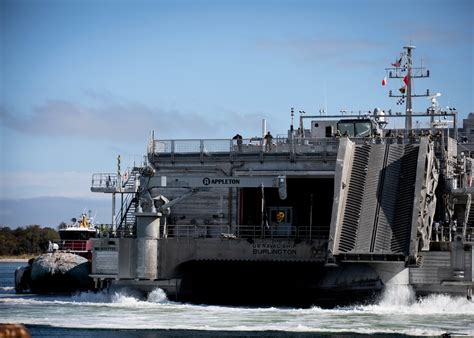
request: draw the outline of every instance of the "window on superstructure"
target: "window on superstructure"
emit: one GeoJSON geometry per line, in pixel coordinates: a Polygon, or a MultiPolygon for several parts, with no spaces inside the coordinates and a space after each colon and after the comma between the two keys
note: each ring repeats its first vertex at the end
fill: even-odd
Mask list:
{"type": "Polygon", "coordinates": [[[367,137],[371,135],[371,133],[372,127],[370,122],[359,122],[355,123],[355,137],[367,137]]]}
{"type": "Polygon", "coordinates": [[[348,134],[350,136],[354,136],[354,123],[350,122],[350,123],[339,122],[341,123],[338,123],[338,129],[342,135],[348,134]]]}

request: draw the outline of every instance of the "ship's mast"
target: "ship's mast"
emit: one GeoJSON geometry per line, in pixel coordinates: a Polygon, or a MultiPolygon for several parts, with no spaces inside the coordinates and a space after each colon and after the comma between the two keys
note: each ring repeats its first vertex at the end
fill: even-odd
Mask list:
{"type": "Polygon", "coordinates": [[[405,127],[408,131],[412,129],[412,78],[411,74],[412,62],[412,55],[411,51],[416,47],[412,46],[405,46],[404,49],[406,49],[407,63],[407,74],[408,80],[406,94],[407,95],[406,100],[406,112],[405,127]]]}
{"type": "Polygon", "coordinates": [[[399,89],[401,95],[396,95],[392,94],[392,90],[389,91],[389,97],[395,97],[400,98],[396,104],[401,104],[406,103],[406,108],[405,115],[406,113],[405,128],[407,130],[413,130],[412,121],[412,115],[413,111],[412,102],[412,97],[424,97],[431,96],[428,89],[425,94],[414,94],[413,91],[412,80],[415,78],[420,78],[429,77],[429,71],[423,67],[413,67],[412,54],[412,50],[417,47],[409,45],[404,47],[405,51],[401,56],[399,60],[392,64],[393,68],[386,68],[390,79],[403,79],[404,86],[399,89]]]}

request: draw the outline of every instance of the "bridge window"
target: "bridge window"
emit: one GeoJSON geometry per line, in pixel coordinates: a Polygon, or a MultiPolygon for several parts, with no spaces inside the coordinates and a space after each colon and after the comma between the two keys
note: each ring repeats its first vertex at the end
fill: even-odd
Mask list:
{"type": "Polygon", "coordinates": [[[367,137],[371,135],[371,123],[369,122],[357,122],[359,123],[354,123],[355,125],[355,133],[356,131],[355,137],[367,137]]]}
{"type": "Polygon", "coordinates": [[[340,122],[342,123],[338,123],[338,129],[342,135],[348,134],[350,136],[354,136],[354,123],[346,123],[340,122]]]}
{"type": "Polygon", "coordinates": [[[372,123],[369,121],[349,121],[347,122],[339,122],[338,125],[338,129],[342,135],[348,134],[349,136],[356,137],[366,137],[371,136],[372,127],[372,123]]]}

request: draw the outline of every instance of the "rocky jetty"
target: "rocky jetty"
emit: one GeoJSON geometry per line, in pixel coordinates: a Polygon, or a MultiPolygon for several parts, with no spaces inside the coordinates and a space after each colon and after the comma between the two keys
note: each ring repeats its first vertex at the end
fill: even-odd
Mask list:
{"type": "Polygon", "coordinates": [[[28,267],[20,268],[15,272],[15,288],[17,292],[50,293],[66,293],[81,290],[93,289],[93,280],[89,277],[91,265],[89,261],[85,258],[71,253],[61,252],[54,252],[41,255],[30,261],[28,267]]]}

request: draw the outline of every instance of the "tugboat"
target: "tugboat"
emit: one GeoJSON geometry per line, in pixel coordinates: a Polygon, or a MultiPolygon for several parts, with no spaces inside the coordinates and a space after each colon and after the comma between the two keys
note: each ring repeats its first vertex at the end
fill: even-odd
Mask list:
{"type": "Polygon", "coordinates": [[[94,225],[90,210],[87,215],[84,211],[78,220],[75,218],[71,219],[72,223],[66,225],[58,230],[60,238],[60,241],[52,244],[48,251],[56,250],[73,253],[91,260],[92,243],[91,238],[96,238],[98,234],[98,230],[94,225]],[[53,245],[57,243],[57,246],[53,245]]]}
{"type": "Polygon", "coordinates": [[[97,237],[98,232],[93,223],[93,219],[89,213],[83,212],[78,220],[74,217],[71,224],[66,225],[59,230],[60,240],[56,242],[50,242],[47,253],[30,260],[28,266],[18,268],[15,272],[15,289],[17,293],[31,292],[36,293],[44,293],[73,292],[79,290],[86,290],[92,288],[92,281],[88,275],[90,274],[92,251],[92,244],[91,239],[97,237]]]}

